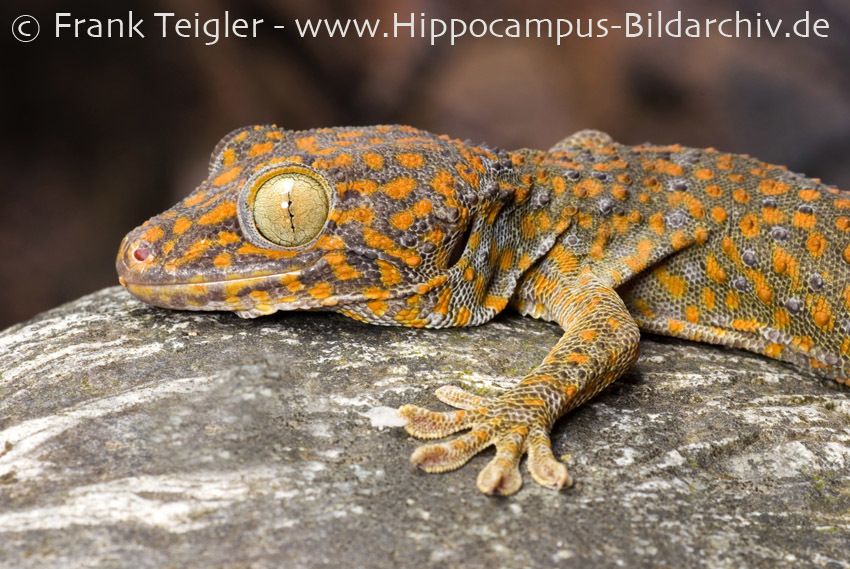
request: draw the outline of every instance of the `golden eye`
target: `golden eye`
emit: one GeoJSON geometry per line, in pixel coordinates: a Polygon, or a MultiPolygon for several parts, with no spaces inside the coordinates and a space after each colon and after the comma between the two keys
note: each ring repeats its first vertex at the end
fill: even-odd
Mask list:
{"type": "Polygon", "coordinates": [[[280,171],[274,171],[258,180],[259,184],[253,199],[253,216],[255,226],[262,236],[275,244],[286,247],[295,247],[309,242],[322,231],[329,214],[329,189],[326,182],[313,172],[302,167],[290,167],[280,171]]]}

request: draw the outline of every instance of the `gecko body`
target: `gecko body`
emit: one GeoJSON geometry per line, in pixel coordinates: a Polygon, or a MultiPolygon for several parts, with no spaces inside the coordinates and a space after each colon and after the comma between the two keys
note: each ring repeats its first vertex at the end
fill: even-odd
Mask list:
{"type": "Polygon", "coordinates": [[[678,146],[624,146],[598,131],[580,131],[545,151],[525,149],[508,152],[402,126],[319,129],[295,132],[259,125],[231,132],[213,150],[208,178],[185,199],[126,235],[117,258],[118,278],[131,294],[151,304],[174,309],[234,311],[245,318],[294,309],[329,310],[372,324],[434,327],[476,325],[486,322],[508,306],[530,316],[559,322],[565,333],[543,362],[511,388],[498,396],[484,397],[449,386],[437,389],[437,397],[460,410],[440,413],[405,404],[399,411],[410,434],[435,439],[468,429],[453,441],[420,446],[410,460],[431,473],[457,468],[485,447],[495,445],[496,455],[477,477],[482,492],[511,494],[522,485],[518,464],[525,453],[533,479],[556,489],[572,483],[564,465],[553,457],[548,435],[556,419],[595,395],[628,368],[638,356],[639,330],[746,349],[794,364],[846,384],[850,375],[850,194],[746,156],[678,146]]]}

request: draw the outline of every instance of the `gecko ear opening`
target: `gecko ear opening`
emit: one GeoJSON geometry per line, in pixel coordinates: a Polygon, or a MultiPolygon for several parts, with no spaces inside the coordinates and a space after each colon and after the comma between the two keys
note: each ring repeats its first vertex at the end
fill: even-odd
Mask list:
{"type": "Polygon", "coordinates": [[[447,268],[453,267],[461,258],[466,248],[466,246],[471,236],[473,223],[469,221],[463,233],[453,247],[447,261],[447,268]]]}

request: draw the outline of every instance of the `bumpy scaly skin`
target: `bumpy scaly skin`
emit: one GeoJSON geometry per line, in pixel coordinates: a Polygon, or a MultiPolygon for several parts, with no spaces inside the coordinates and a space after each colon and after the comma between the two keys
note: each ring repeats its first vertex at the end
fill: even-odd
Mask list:
{"type": "Polygon", "coordinates": [[[674,146],[622,146],[595,130],[576,133],[548,151],[500,151],[401,126],[320,129],[295,133],[259,126],[237,130],[223,139],[213,153],[208,179],[183,201],[128,234],[119,251],[117,266],[121,282],[136,297],[162,307],[198,310],[232,310],[247,318],[290,309],[329,309],[369,323],[423,327],[475,325],[487,321],[509,304],[525,314],[558,322],[566,332],[544,362],[506,393],[486,399],[449,386],[436,391],[439,398],[461,410],[441,414],[408,405],[399,410],[411,435],[434,439],[465,429],[471,430],[453,441],[418,447],[411,462],[433,472],[457,468],[486,446],[496,445],[496,456],[480,474],[477,485],[483,492],[513,493],[522,485],[517,462],[527,451],[531,474],[538,483],[557,488],[571,483],[565,468],[552,454],[548,432],[560,416],[593,396],[624,372],[637,356],[639,330],[739,347],[798,364],[846,384],[850,375],[850,194],[745,156],[674,146]],[[327,185],[329,217],[314,239],[295,247],[276,246],[256,230],[249,194],[262,176],[293,165],[327,185]]]}

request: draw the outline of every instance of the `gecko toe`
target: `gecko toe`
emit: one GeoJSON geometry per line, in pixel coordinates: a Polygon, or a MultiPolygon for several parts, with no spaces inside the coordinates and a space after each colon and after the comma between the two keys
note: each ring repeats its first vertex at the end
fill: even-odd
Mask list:
{"type": "Polygon", "coordinates": [[[522,487],[522,478],[518,467],[520,459],[523,453],[523,435],[517,432],[511,432],[500,440],[497,444],[497,454],[480,473],[477,479],[477,486],[480,491],[487,494],[494,494],[509,495],[517,492],[522,487]]]}
{"type": "Polygon", "coordinates": [[[473,419],[463,410],[448,412],[435,412],[413,405],[404,405],[398,409],[397,415],[407,420],[405,428],[409,434],[416,437],[429,439],[440,438],[470,427],[473,419]]]}
{"type": "Polygon", "coordinates": [[[436,444],[424,445],[417,448],[410,457],[411,464],[431,473],[450,471],[458,468],[466,463],[476,454],[491,443],[491,434],[483,430],[473,430],[451,441],[436,444]]]}
{"type": "Polygon", "coordinates": [[[534,480],[538,483],[546,487],[558,490],[564,487],[570,487],[574,483],[569,475],[566,466],[555,458],[552,452],[548,434],[544,431],[531,433],[528,449],[528,468],[534,480]]]}
{"type": "Polygon", "coordinates": [[[484,398],[469,392],[456,386],[447,385],[437,389],[435,393],[439,400],[447,404],[460,409],[469,410],[480,408],[484,403],[484,398]]]}

